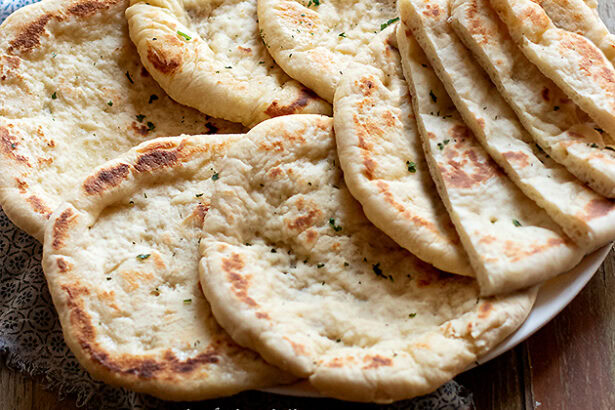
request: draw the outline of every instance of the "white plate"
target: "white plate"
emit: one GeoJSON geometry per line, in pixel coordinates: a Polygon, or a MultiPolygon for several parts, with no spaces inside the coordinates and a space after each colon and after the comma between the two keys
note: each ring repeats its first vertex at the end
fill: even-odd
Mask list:
{"type": "MultiPolygon", "coordinates": [[[[579,265],[569,272],[561,275],[543,284],[538,294],[536,302],[527,319],[518,330],[507,338],[493,350],[468,367],[469,370],[492,359],[513,348],[535,333],[565,308],[590,280],[606,258],[612,246],[610,244],[585,257],[579,265]]],[[[277,387],[263,390],[267,392],[292,396],[311,397],[323,397],[306,380],[293,385],[277,387]]]]}

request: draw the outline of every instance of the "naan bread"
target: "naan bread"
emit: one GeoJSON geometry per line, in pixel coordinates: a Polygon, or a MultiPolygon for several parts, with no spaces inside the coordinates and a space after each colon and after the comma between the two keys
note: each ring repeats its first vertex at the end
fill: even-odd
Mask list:
{"type": "Polygon", "coordinates": [[[235,124],[210,120],[203,114],[175,103],[166,95],[144,69],[129,38],[124,16],[127,1],[107,0],[48,0],[22,8],[11,15],[0,27],[0,158],[0,204],[11,220],[36,238],[42,240],[43,227],[52,212],[93,168],[144,141],[159,136],[216,132],[241,132],[242,127],[235,124]]]}
{"type": "MultiPolygon", "coordinates": [[[[615,146],[612,137],[596,130],[597,126],[550,80],[541,73],[523,54],[516,46],[492,9],[487,0],[454,0],[451,10],[451,22],[456,32],[487,72],[502,94],[536,142],[555,160],[565,166],[572,173],[604,196],[615,197],[615,146]]],[[[604,201],[595,200],[590,208],[602,210],[592,217],[607,216],[613,207],[607,207],[604,201]],[[598,206],[601,201],[604,205],[598,206]]],[[[596,224],[608,228],[614,224],[605,220],[596,224]]]]}
{"type": "Polygon", "coordinates": [[[562,227],[567,234],[588,251],[597,249],[615,238],[615,226],[611,221],[606,228],[600,224],[615,217],[615,208],[613,204],[590,190],[560,165],[546,157],[523,127],[515,114],[493,85],[454,32],[448,21],[450,0],[404,0],[399,2],[402,19],[416,37],[467,125],[489,154],[506,172],[509,178],[531,199],[544,209],[551,218],[562,227]],[[601,221],[593,220],[604,214],[611,213],[611,217],[601,221]]]}
{"type": "Polygon", "coordinates": [[[251,126],[271,117],[296,113],[331,114],[331,107],[298,82],[291,79],[273,61],[259,35],[256,0],[131,0],[131,6],[126,12],[132,40],[136,44],[142,63],[168,94],[177,101],[197,109],[206,114],[251,126]]]}
{"type": "Polygon", "coordinates": [[[404,79],[399,53],[396,48],[395,26],[391,26],[374,38],[359,56],[347,66],[335,94],[334,111],[335,132],[340,163],[348,189],[361,204],[366,215],[370,220],[398,243],[416,256],[442,270],[470,276],[474,276],[459,238],[433,183],[425,161],[406,83],[404,79]]]}
{"type": "Polygon", "coordinates": [[[414,108],[428,164],[439,192],[455,225],[475,271],[483,295],[503,293],[539,283],[572,268],[582,259],[584,252],[565,236],[561,230],[545,212],[519,190],[511,180],[504,175],[481,146],[465,124],[418,43],[405,23],[404,6],[401,2],[402,22],[398,29],[398,42],[406,79],[410,84],[414,108]]]}
{"type": "Polygon", "coordinates": [[[602,52],[587,38],[579,34],[556,27],[542,7],[534,0],[491,0],[491,4],[506,25],[513,39],[529,60],[533,63],[548,77],[552,80],[578,105],[594,119],[599,126],[611,135],[615,135],[615,69],[602,52]]]}
{"type": "Polygon", "coordinates": [[[556,26],[570,32],[577,33],[586,37],[592,41],[605,55],[610,62],[615,65],[615,35],[611,34],[601,18],[597,8],[598,4],[594,1],[582,0],[540,0],[539,4],[541,5],[549,17],[556,26]]]}
{"type": "MultiPolygon", "coordinates": [[[[584,178],[595,190],[615,197],[615,146],[604,148],[604,141],[584,113],[554,84],[540,73],[538,69],[523,56],[511,39],[486,0],[454,0],[452,7],[452,23],[461,37],[484,67],[534,139],[556,160],[584,178]]],[[[586,224],[584,231],[589,237],[581,243],[596,247],[615,240],[615,201],[610,201],[570,179],[570,183],[554,190],[554,199],[560,207],[566,208],[581,222],[586,224]]]]}
{"type": "Polygon", "coordinates": [[[256,349],[267,360],[301,377],[309,377],[310,383],[325,395],[348,400],[386,402],[411,397],[432,391],[468,366],[522,323],[532,306],[535,290],[489,299],[479,298],[479,289],[473,279],[443,273],[420,261],[397,245],[369,222],[346,188],[337,160],[331,119],[317,116],[287,116],[260,124],[232,149],[220,170],[220,175],[205,224],[202,243],[201,284],[217,319],[238,343],[256,349]]]}
{"type": "Polygon", "coordinates": [[[380,0],[376,1],[362,0],[258,0],[258,15],[262,38],[269,52],[280,66],[292,77],[306,85],[327,101],[332,102],[335,90],[345,67],[362,48],[366,46],[374,35],[396,21],[396,0],[380,0]]]}
{"type": "Polygon", "coordinates": [[[231,144],[243,135],[164,138],[145,143],[97,169],[78,186],[79,194],[72,202],[60,206],[49,222],[45,235],[43,265],[52,297],[62,325],[65,340],[81,364],[96,378],[111,384],[173,400],[196,400],[232,394],[242,390],[267,386],[290,381],[289,376],[265,363],[256,353],[240,347],[218,326],[200,289],[198,276],[199,244],[203,219],[208,210],[210,193],[218,178],[216,160],[223,156],[231,144]]]}

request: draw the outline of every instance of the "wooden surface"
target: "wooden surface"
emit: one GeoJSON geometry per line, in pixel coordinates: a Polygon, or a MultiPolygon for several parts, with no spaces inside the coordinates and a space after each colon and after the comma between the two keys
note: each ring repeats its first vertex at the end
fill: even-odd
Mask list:
{"type": "MultiPolygon", "coordinates": [[[[506,410],[535,409],[615,409],[615,251],[611,251],[604,264],[586,287],[564,311],[527,341],[511,351],[477,368],[458,376],[456,380],[473,392],[477,409],[499,409],[506,410]]],[[[0,410],[67,410],[76,409],[74,396],[59,402],[55,392],[45,391],[41,382],[7,369],[0,361],[0,410]]],[[[368,406],[314,399],[289,398],[284,401],[288,408],[303,409],[317,409],[330,408],[334,402],[337,409],[372,408],[368,406]]],[[[176,407],[193,409],[236,408],[237,399],[224,399],[215,401],[176,407]]],[[[611,31],[615,33],[615,0],[601,0],[600,11],[611,31]]],[[[254,408],[257,392],[242,393],[242,410],[254,408]]]]}

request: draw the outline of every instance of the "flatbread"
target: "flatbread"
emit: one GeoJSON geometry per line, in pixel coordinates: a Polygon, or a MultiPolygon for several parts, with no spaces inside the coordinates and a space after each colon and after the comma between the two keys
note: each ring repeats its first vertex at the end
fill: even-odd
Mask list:
{"type": "Polygon", "coordinates": [[[600,127],[611,135],[615,135],[615,68],[600,50],[587,38],[579,34],[556,27],[542,7],[533,0],[491,0],[491,4],[507,27],[513,39],[529,60],[537,66],[546,76],[552,80],[580,107],[593,118],[600,127]]]}
{"type": "MultiPolygon", "coordinates": [[[[604,140],[588,117],[553,83],[525,58],[515,45],[486,0],[454,0],[452,7],[452,23],[459,35],[470,48],[516,113],[518,117],[540,146],[544,147],[549,155],[575,173],[579,175],[595,189],[611,197],[615,196],[615,147],[605,146],[604,140]]],[[[585,222],[588,241],[594,248],[615,240],[615,202],[597,194],[573,180],[562,189],[557,189],[553,198],[562,207],[567,207],[581,222],[585,222]]]]}
{"type": "Polygon", "coordinates": [[[405,0],[399,4],[402,17],[416,37],[465,122],[488,153],[505,171],[510,179],[531,199],[544,209],[551,218],[562,227],[569,236],[588,251],[594,250],[614,239],[615,227],[610,222],[605,230],[601,223],[606,221],[591,221],[604,212],[611,213],[610,220],[615,214],[614,204],[594,193],[560,165],[546,156],[527,132],[513,111],[489,80],[479,65],[454,32],[448,21],[451,0],[436,0],[426,3],[421,0],[405,0]],[[429,10],[439,10],[437,15],[429,10]],[[601,210],[596,214],[595,209],[601,210]]]}
{"type": "Polygon", "coordinates": [[[453,225],[432,181],[424,156],[413,113],[407,84],[404,79],[399,53],[396,48],[395,24],[377,35],[357,58],[347,66],[335,94],[334,111],[335,132],[340,163],[348,189],[361,204],[366,215],[370,220],[403,247],[421,259],[445,271],[474,277],[469,261],[453,225]]]}
{"type": "MultiPolygon", "coordinates": [[[[604,196],[615,197],[615,147],[612,136],[599,131],[594,123],[550,80],[541,73],[523,54],[516,46],[492,9],[487,0],[455,0],[452,5],[451,22],[456,32],[483,67],[534,139],[553,159],[565,166],[572,173],[604,196]]],[[[606,226],[613,225],[605,221],[606,226]]]]}
{"type": "Polygon", "coordinates": [[[554,24],[554,25],[567,31],[577,33],[591,40],[605,55],[610,62],[615,65],[615,35],[611,34],[599,15],[597,2],[584,0],[540,0],[540,4],[554,24]]]}
{"type": "Polygon", "coordinates": [[[43,227],[51,213],[93,168],[146,140],[161,136],[215,132],[241,132],[244,127],[218,120],[213,120],[198,112],[173,102],[160,88],[144,69],[129,38],[124,16],[126,1],[48,0],[19,9],[0,26],[0,113],[0,204],[11,220],[28,233],[42,241],[43,227]]]}
{"type": "Polygon", "coordinates": [[[337,160],[331,118],[305,115],[282,117],[260,124],[232,149],[221,168],[210,210],[206,218],[202,243],[201,283],[217,319],[238,343],[256,349],[267,360],[301,377],[309,377],[309,382],[325,395],[347,400],[385,402],[411,397],[432,391],[468,366],[521,324],[532,307],[535,290],[489,299],[481,299],[474,279],[443,273],[420,261],[398,246],[369,222],[346,188],[337,160]]]}
{"type": "Polygon", "coordinates": [[[223,156],[229,145],[244,136],[195,136],[157,139],[143,144],[98,168],[78,186],[79,194],[71,203],[62,204],[52,216],[45,234],[43,266],[51,294],[62,325],[65,340],[79,361],[93,377],[111,384],[173,400],[197,400],[231,394],[247,389],[269,386],[290,381],[291,377],[268,365],[256,353],[240,347],[218,326],[200,289],[198,276],[199,244],[203,219],[209,206],[209,197],[217,178],[216,160],[223,156]]]}
{"type": "Polygon", "coordinates": [[[462,121],[461,117],[406,23],[404,5],[401,1],[402,24],[398,27],[398,42],[406,79],[410,85],[416,117],[431,175],[455,225],[475,271],[483,295],[503,293],[542,282],[572,268],[582,259],[584,252],[570,240],[545,212],[519,190],[515,184],[503,174],[479,143],[468,126],[462,121]]]}
{"type": "Polygon", "coordinates": [[[345,67],[362,48],[367,45],[374,35],[397,20],[396,0],[361,1],[351,0],[258,0],[258,11],[259,23],[263,40],[269,52],[286,73],[310,88],[327,101],[332,102],[335,90],[345,67]]]}
{"type": "Polygon", "coordinates": [[[308,89],[285,74],[270,56],[259,35],[256,0],[131,0],[131,6],[126,12],[131,38],[136,45],[143,64],[165,91],[176,101],[197,109],[206,114],[251,126],[271,117],[296,113],[313,113],[331,115],[331,106],[308,89]]]}

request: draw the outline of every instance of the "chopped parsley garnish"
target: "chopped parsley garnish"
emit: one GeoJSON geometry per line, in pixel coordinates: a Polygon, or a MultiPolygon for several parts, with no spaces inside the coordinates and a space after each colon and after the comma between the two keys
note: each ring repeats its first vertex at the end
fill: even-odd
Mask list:
{"type": "Polygon", "coordinates": [[[336,343],[340,343],[341,341],[342,340],[338,338],[337,340],[336,338],[336,343]]]}
{"type": "Polygon", "coordinates": [[[309,0],[309,1],[307,5],[308,9],[311,5],[318,6],[320,5],[320,0],[309,0]]]}
{"type": "Polygon", "coordinates": [[[443,150],[445,145],[447,145],[450,141],[451,140],[447,139],[442,142],[443,143],[438,143],[437,145],[439,149],[439,150],[443,150]]]}
{"type": "Polygon", "coordinates": [[[595,143],[593,143],[589,146],[592,148],[599,148],[599,146],[595,143]]]}
{"type": "MultiPolygon", "coordinates": [[[[319,269],[325,266],[324,263],[319,263],[318,265],[317,263],[317,268],[319,269]]],[[[324,285],[324,282],[323,283],[324,285]]]]}
{"type": "Polygon", "coordinates": [[[131,84],[134,84],[134,82],[129,72],[127,71],[125,74],[128,80],[131,84]]]}
{"type": "Polygon", "coordinates": [[[410,313],[409,316],[409,318],[413,318],[416,317],[417,313],[410,313]]]}
{"type": "Polygon", "coordinates": [[[15,143],[11,143],[11,148],[14,149],[15,149],[17,145],[15,143]]]}
{"type": "Polygon", "coordinates": [[[232,66],[225,66],[226,69],[232,69],[232,66]]]}
{"type": "Polygon", "coordinates": [[[150,257],[152,255],[150,254],[140,254],[136,256],[137,259],[142,261],[150,257]]]}
{"type": "Polygon", "coordinates": [[[183,302],[186,305],[188,305],[192,303],[192,299],[184,299],[183,302]]]}
{"type": "Polygon", "coordinates": [[[277,253],[277,250],[274,248],[272,248],[271,251],[271,253],[277,253]]]}
{"type": "Polygon", "coordinates": [[[515,227],[521,227],[522,225],[518,220],[514,219],[513,218],[512,222],[515,227]]]}
{"type": "Polygon", "coordinates": [[[160,98],[157,95],[153,94],[149,97],[149,104],[152,104],[152,102],[157,100],[160,98]]]}
{"type": "Polygon", "coordinates": [[[53,100],[57,99],[57,94],[55,91],[51,96],[51,97],[53,100]]]}
{"type": "Polygon", "coordinates": [[[155,129],[155,125],[151,122],[147,122],[148,131],[153,131],[155,129]]]}
{"type": "Polygon", "coordinates": [[[214,181],[218,180],[219,178],[219,173],[214,173],[216,174],[213,174],[211,179],[214,181]]]}
{"type": "Polygon", "coordinates": [[[347,262],[344,262],[344,267],[347,267],[351,265],[347,262]]]}
{"type": "Polygon", "coordinates": [[[345,32],[340,33],[338,36],[341,37],[345,38],[346,36],[345,32]]]}
{"type": "Polygon", "coordinates": [[[343,228],[335,223],[335,219],[334,218],[330,218],[329,220],[329,224],[333,229],[336,232],[338,232],[342,230],[343,228]]]}
{"type": "Polygon", "coordinates": [[[558,106],[554,106],[553,110],[555,111],[559,111],[560,109],[560,107],[558,106]]]}
{"type": "Polygon", "coordinates": [[[143,122],[143,121],[145,117],[145,115],[140,114],[136,115],[136,117],[137,121],[142,122],[143,122]]]}
{"type": "Polygon", "coordinates": [[[205,194],[202,193],[198,193],[200,194],[197,194],[194,196],[198,198],[203,196],[205,194]]]}
{"type": "Polygon", "coordinates": [[[380,29],[381,31],[388,27],[390,25],[398,21],[399,21],[399,17],[388,20],[386,23],[381,24],[380,29]]]}
{"type": "Polygon", "coordinates": [[[178,30],[177,33],[180,37],[182,37],[185,41],[189,41],[193,38],[192,37],[183,32],[178,30]]]}
{"type": "Polygon", "coordinates": [[[387,276],[383,274],[383,272],[381,268],[380,267],[380,263],[378,263],[371,266],[376,276],[381,277],[387,279],[387,276]]]}
{"type": "Polygon", "coordinates": [[[434,94],[432,90],[430,90],[430,96],[433,102],[435,103],[437,102],[437,98],[435,94],[434,94]]]}
{"type": "Polygon", "coordinates": [[[113,102],[112,101],[108,101],[107,104],[109,106],[113,106],[113,102]]]}
{"type": "Polygon", "coordinates": [[[407,165],[408,172],[412,173],[416,173],[417,169],[416,168],[416,164],[412,161],[406,161],[406,165],[407,165]]]}
{"type": "Polygon", "coordinates": [[[106,277],[107,282],[108,281],[112,280],[112,278],[110,277],[106,277]]]}

